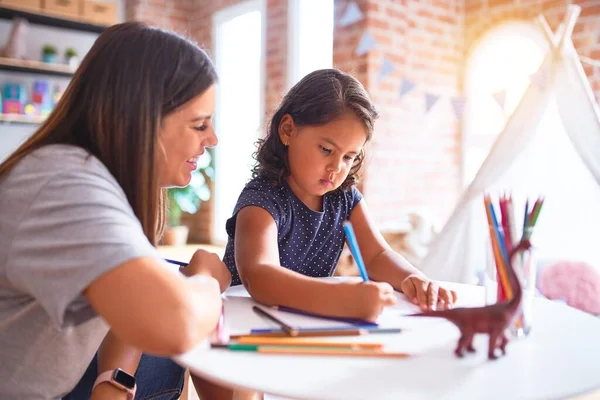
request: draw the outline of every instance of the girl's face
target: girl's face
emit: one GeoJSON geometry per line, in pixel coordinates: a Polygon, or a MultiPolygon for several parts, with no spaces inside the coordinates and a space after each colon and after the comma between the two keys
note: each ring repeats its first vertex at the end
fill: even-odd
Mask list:
{"type": "Polygon", "coordinates": [[[290,115],[285,115],[279,126],[280,139],[288,148],[288,158],[290,169],[288,183],[298,198],[311,208],[320,210],[323,195],[340,187],[347,177],[355,159],[361,151],[367,139],[367,133],[363,122],[352,113],[348,112],[331,122],[320,126],[308,126],[296,127],[290,115]]]}
{"type": "Polygon", "coordinates": [[[204,153],[205,148],[216,146],[218,141],[212,125],[212,117],[215,109],[216,91],[214,84],[200,95],[194,98],[174,112],[163,118],[159,140],[159,152],[158,163],[159,185],[164,188],[173,187],[183,187],[189,184],[192,172],[197,169],[197,159],[204,153]]]}

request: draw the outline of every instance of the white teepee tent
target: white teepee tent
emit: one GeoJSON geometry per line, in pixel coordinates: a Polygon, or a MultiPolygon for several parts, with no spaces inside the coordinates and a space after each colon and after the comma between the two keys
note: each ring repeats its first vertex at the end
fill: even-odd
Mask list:
{"type": "Polygon", "coordinates": [[[545,196],[545,204],[533,237],[541,260],[574,259],[585,260],[600,269],[600,246],[595,245],[600,229],[600,110],[571,39],[571,34],[580,11],[579,6],[569,6],[565,19],[555,36],[543,18],[538,18],[551,47],[540,68],[546,79],[544,85],[530,84],[524,95],[471,184],[464,193],[450,218],[431,246],[428,254],[419,267],[432,278],[441,280],[474,283],[477,273],[485,268],[487,246],[489,239],[483,201],[484,192],[498,194],[503,191],[509,191],[524,204],[526,196],[541,194],[545,196]]]}

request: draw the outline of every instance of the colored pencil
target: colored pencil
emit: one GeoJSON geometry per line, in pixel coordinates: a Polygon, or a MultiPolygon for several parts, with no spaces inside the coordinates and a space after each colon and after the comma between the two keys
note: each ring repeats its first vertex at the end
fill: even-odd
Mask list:
{"type": "Polygon", "coordinates": [[[531,225],[532,228],[535,227],[538,218],[545,199],[541,198],[536,201],[536,206],[532,212],[532,216],[531,225]]]}
{"type": "MultiPolygon", "coordinates": [[[[375,328],[359,329],[353,328],[349,329],[325,328],[318,328],[314,329],[298,329],[297,337],[321,337],[344,336],[358,336],[370,334],[390,334],[401,333],[403,329],[397,328],[375,328]]],[[[242,334],[230,335],[230,338],[234,339],[234,338],[238,339],[242,337],[289,337],[283,330],[263,329],[253,329],[247,334],[242,334]]]]}
{"type": "Polygon", "coordinates": [[[262,345],[296,346],[307,347],[305,346],[314,347],[327,347],[365,349],[381,349],[384,345],[380,343],[354,342],[336,342],[324,340],[318,340],[311,338],[297,338],[283,337],[279,338],[271,337],[272,338],[264,337],[250,337],[246,336],[238,339],[237,344],[262,345]]]}
{"type": "Polygon", "coordinates": [[[488,225],[491,245],[497,273],[498,277],[497,290],[497,299],[501,301],[504,297],[504,292],[501,284],[500,277],[500,273],[498,269],[498,265],[502,264],[502,258],[491,213],[492,212],[491,203],[491,199],[488,193],[484,197],[484,203],[488,225]]]}
{"type": "Polygon", "coordinates": [[[233,351],[238,351],[255,352],[263,354],[286,355],[322,356],[337,356],[360,357],[395,358],[406,358],[412,355],[400,352],[391,352],[368,350],[357,350],[329,348],[306,348],[286,346],[263,346],[241,345],[212,344],[211,348],[221,348],[233,351]]]}
{"type": "Polygon", "coordinates": [[[529,225],[528,223],[529,215],[529,201],[527,198],[525,205],[524,216],[523,221],[523,225],[522,238],[523,240],[526,236],[527,229],[529,225]]]}
{"type": "Polygon", "coordinates": [[[342,224],[347,237],[350,250],[355,260],[360,274],[364,282],[370,281],[369,280],[366,269],[358,244],[352,225],[350,221],[346,221],[342,224]]]}
{"type": "Polygon", "coordinates": [[[183,262],[175,260],[165,258],[164,260],[168,262],[169,263],[180,266],[184,267],[188,265],[188,263],[183,262]]]}
{"type": "Polygon", "coordinates": [[[348,323],[354,325],[368,327],[377,327],[379,324],[372,322],[355,318],[350,318],[327,316],[325,315],[308,312],[285,306],[274,306],[273,308],[277,310],[295,314],[300,315],[329,320],[348,323]]]}
{"type": "MultiPolygon", "coordinates": [[[[344,336],[358,336],[368,334],[368,331],[359,329],[351,329],[353,330],[339,331],[335,332],[331,331],[299,331],[295,337],[321,337],[344,336]]],[[[283,331],[271,331],[253,330],[249,333],[245,334],[236,334],[230,335],[230,339],[238,339],[242,337],[289,337],[289,335],[283,331]]]]}
{"type": "Polygon", "coordinates": [[[507,257],[505,245],[499,230],[499,226],[497,218],[495,213],[494,208],[492,203],[489,204],[494,231],[494,235],[497,241],[500,251],[501,255],[497,263],[497,269],[499,280],[499,282],[502,286],[502,292],[505,297],[498,300],[502,300],[512,298],[512,291],[509,284],[508,279],[506,268],[507,257]]]}
{"type": "Polygon", "coordinates": [[[253,306],[252,309],[258,314],[267,318],[272,321],[276,323],[290,336],[297,336],[298,334],[298,330],[292,327],[279,319],[273,315],[272,315],[261,308],[257,306],[253,306]]]}

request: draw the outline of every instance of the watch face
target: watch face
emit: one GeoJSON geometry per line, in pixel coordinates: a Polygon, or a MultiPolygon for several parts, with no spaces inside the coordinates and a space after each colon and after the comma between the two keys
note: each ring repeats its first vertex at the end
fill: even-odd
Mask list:
{"type": "Polygon", "coordinates": [[[136,382],[135,377],[120,369],[116,369],[113,376],[114,381],[122,385],[128,389],[129,389],[133,390],[136,382]]]}

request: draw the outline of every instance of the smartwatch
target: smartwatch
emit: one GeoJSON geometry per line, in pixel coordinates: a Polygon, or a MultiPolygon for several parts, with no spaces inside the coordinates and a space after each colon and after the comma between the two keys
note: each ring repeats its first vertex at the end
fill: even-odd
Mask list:
{"type": "Polygon", "coordinates": [[[95,382],[92,390],[100,383],[108,382],[119,389],[127,392],[127,400],[133,400],[135,396],[136,386],[136,381],[135,377],[126,372],[119,368],[107,371],[100,374],[97,378],[95,382]]]}

